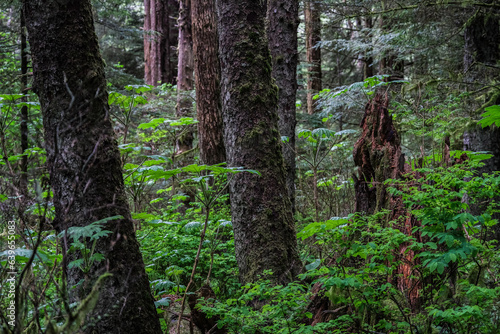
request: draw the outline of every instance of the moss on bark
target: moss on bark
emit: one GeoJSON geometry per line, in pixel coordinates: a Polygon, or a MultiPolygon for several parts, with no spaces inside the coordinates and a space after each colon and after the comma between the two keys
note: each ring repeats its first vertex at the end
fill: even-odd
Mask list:
{"type": "Polygon", "coordinates": [[[235,239],[236,255],[240,272],[240,277],[243,282],[255,281],[265,269],[273,270],[275,282],[285,283],[291,280],[301,269],[301,264],[298,256],[291,204],[285,182],[285,172],[278,128],[278,117],[277,113],[278,91],[271,76],[271,60],[268,48],[265,27],[266,5],[260,1],[246,0],[242,1],[222,0],[217,3],[218,14],[223,113],[225,142],[229,166],[241,166],[259,171],[263,176],[244,173],[236,175],[230,183],[232,217],[235,239]]]}
{"type": "MultiPolygon", "coordinates": [[[[105,260],[93,264],[88,272],[84,273],[80,268],[67,269],[68,287],[72,301],[81,301],[86,297],[97,278],[107,271],[114,275],[103,283],[95,309],[88,315],[83,331],[89,333],[160,333],[161,331],[138,243],[135,236],[122,178],[120,156],[109,116],[104,68],[94,30],[91,3],[86,0],[52,1],[39,1],[32,0],[23,2],[33,62],[34,89],[39,97],[43,115],[45,146],[56,215],[53,224],[58,233],[74,226],[85,226],[102,219],[119,215],[124,218],[106,222],[104,228],[113,232],[110,236],[99,238],[95,251],[105,256],[105,260]]],[[[67,263],[81,256],[80,252],[72,252],[65,258],[67,263]]]]}

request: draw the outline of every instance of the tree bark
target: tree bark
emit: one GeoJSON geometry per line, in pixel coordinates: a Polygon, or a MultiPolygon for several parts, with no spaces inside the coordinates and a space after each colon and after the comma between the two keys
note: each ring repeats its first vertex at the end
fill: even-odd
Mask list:
{"type": "MultiPolygon", "coordinates": [[[[28,55],[26,50],[27,46],[26,27],[25,19],[23,10],[21,8],[20,14],[21,60],[21,90],[24,94],[27,88],[28,82],[28,55]]],[[[21,150],[23,154],[28,148],[28,108],[25,104],[21,109],[21,122],[20,126],[21,142],[21,150]]],[[[27,155],[23,155],[21,161],[21,174],[19,187],[20,189],[20,193],[24,196],[23,201],[25,201],[28,194],[28,162],[27,155]]],[[[22,99],[23,103],[28,101],[27,97],[23,97],[22,99]]]]}
{"type": "Polygon", "coordinates": [[[268,24],[267,32],[269,41],[269,47],[272,58],[272,75],[279,89],[278,94],[278,113],[279,119],[278,124],[280,135],[288,137],[288,142],[283,145],[282,149],[285,165],[287,187],[292,206],[292,212],[295,212],[295,177],[296,173],[295,162],[295,138],[296,116],[297,69],[298,61],[298,53],[297,28],[299,23],[298,10],[299,5],[297,0],[268,0],[267,18],[268,24]]]}
{"type": "MultiPolygon", "coordinates": [[[[179,14],[178,25],[179,29],[178,48],[178,62],[177,85],[177,108],[176,113],[177,117],[185,117],[190,116],[192,107],[192,101],[188,93],[189,91],[193,90],[194,80],[194,66],[193,45],[191,15],[191,0],[179,0],[179,14]]],[[[178,139],[177,146],[177,152],[180,153],[191,150],[193,141],[193,135],[192,131],[188,131],[183,137],[178,139]]]]}
{"type": "Polygon", "coordinates": [[[193,35],[193,46],[195,69],[196,103],[200,154],[201,161],[205,164],[215,164],[227,161],[223,139],[223,124],[221,111],[220,94],[220,70],[218,54],[217,19],[215,9],[215,0],[191,0],[192,29],[193,35]]]}
{"type": "MultiPolygon", "coordinates": [[[[497,16],[477,12],[474,17],[466,28],[464,34],[465,43],[464,56],[464,64],[465,80],[469,82],[482,86],[489,84],[500,77],[500,72],[496,69],[491,69],[488,65],[495,67],[500,57],[500,23],[497,16]]],[[[489,151],[493,153],[494,157],[485,161],[485,165],[479,172],[484,173],[500,170],[500,132],[498,128],[485,128],[477,127],[467,131],[464,135],[464,149],[475,151],[489,151]]],[[[488,102],[479,108],[479,113],[483,113],[485,107],[495,104],[500,104],[500,93],[495,89],[486,92],[486,99],[488,102]]],[[[471,116],[478,118],[477,114],[471,116]]]]}
{"type": "MultiPolygon", "coordinates": [[[[498,13],[484,13],[479,10],[474,15],[464,32],[464,72],[466,81],[477,85],[477,88],[481,88],[487,85],[497,82],[500,77],[500,72],[495,67],[500,58],[500,23],[498,17],[498,13]]],[[[470,128],[464,133],[463,140],[464,150],[473,151],[489,151],[494,157],[484,161],[485,165],[478,170],[478,174],[489,173],[500,170],[500,128],[493,126],[484,129],[477,125],[470,128]]],[[[485,97],[486,103],[479,108],[478,112],[472,111],[470,116],[475,119],[479,118],[479,114],[484,112],[484,108],[496,104],[500,104],[500,92],[496,89],[486,90],[485,97]]],[[[471,208],[472,213],[478,215],[484,212],[484,206],[478,205],[472,205],[471,208]]],[[[500,225],[494,227],[493,239],[500,240],[500,225]]],[[[497,213],[493,218],[500,218],[497,213]]]]}
{"type": "MultiPolygon", "coordinates": [[[[113,275],[104,282],[95,309],[88,314],[83,330],[87,333],[161,333],[160,327],[138,243],[136,238],[124,189],[120,158],[109,115],[104,67],[94,29],[91,4],[89,0],[49,1],[27,0],[24,5],[34,72],[34,89],[40,100],[43,117],[47,162],[53,194],[56,216],[53,223],[56,230],[62,232],[73,226],[83,227],[102,219],[118,215],[123,218],[106,222],[104,228],[112,232],[109,236],[99,238],[95,252],[103,255],[106,260],[94,263],[86,274],[79,268],[66,269],[70,299],[76,302],[86,297],[98,277],[107,272],[113,275]]],[[[64,248],[66,262],[82,257],[78,252],[69,252],[70,240],[65,240],[64,248]]]]}
{"type": "Polygon", "coordinates": [[[175,14],[175,1],[171,0],[167,1],[157,0],[144,0],[145,15],[144,22],[144,43],[145,65],[145,80],[146,84],[157,86],[158,84],[167,83],[176,84],[175,61],[175,57],[173,57],[172,47],[176,46],[177,35],[174,35],[174,40],[172,45],[172,32],[173,28],[170,16],[175,14]]]}
{"type": "Polygon", "coordinates": [[[316,0],[304,0],[305,10],[304,8],[306,38],[306,62],[308,63],[307,78],[307,110],[308,114],[315,114],[317,102],[313,98],[322,88],[321,54],[321,49],[318,44],[321,40],[320,2],[316,0]]]}
{"type": "Polygon", "coordinates": [[[295,232],[291,206],[286,187],[284,166],[278,127],[277,105],[278,99],[278,88],[272,83],[271,62],[265,30],[266,2],[251,0],[217,0],[217,6],[221,71],[221,82],[225,144],[229,166],[240,166],[260,171],[261,176],[248,173],[237,174],[230,182],[232,220],[235,238],[235,248],[241,282],[255,282],[264,270],[273,270],[272,278],[275,282],[284,283],[288,282],[299,273],[302,267],[298,256],[295,232]]]}
{"type": "MultiPolygon", "coordinates": [[[[399,221],[397,228],[402,232],[410,236],[413,236],[413,229],[418,223],[414,217],[405,208],[401,197],[390,195],[387,191],[386,179],[401,179],[404,173],[410,173],[411,169],[405,162],[404,155],[401,150],[400,140],[392,119],[388,112],[389,98],[378,93],[366,106],[364,117],[361,124],[362,132],[354,147],[354,161],[358,169],[358,176],[354,176],[356,201],[356,211],[364,214],[370,215],[385,209],[390,211],[386,221],[399,221]]],[[[398,253],[402,261],[398,268],[399,276],[395,278],[397,286],[407,298],[412,310],[418,309],[420,302],[420,282],[412,278],[416,261],[414,250],[408,249],[409,244],[405,243],[401,245],[398,253]]],[[[415,237],[420,241],[418,233],[415,237]]]]}
{"type": "MultiPolygon", "coordinates": [[[[373,57],[370,55],[365,55],[370,52],[367,50],[363,56],[362,55],[363,67],[363,79],[367,79],[368,77],[372,77],[374,74],[373,61],[374,63],[373,57]]],[[[359,26],[365,29],[372,29],[372,18],[367,16],[368,17],[363,17],[363,18],[360,25],[359,26]]]]}

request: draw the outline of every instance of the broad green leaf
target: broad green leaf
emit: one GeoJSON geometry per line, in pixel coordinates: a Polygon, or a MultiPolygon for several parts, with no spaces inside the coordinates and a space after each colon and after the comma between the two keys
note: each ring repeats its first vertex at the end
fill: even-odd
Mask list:
{"type": "Polygon", "coordinates": [[[153,86],[147,85],[128,85],[124,87],[126,88],[125,89],[129,91],[133,90],[136,94],[139,94],[150,91],[152,90],[153,86]]]}
{"type": "Polygon", "coordinates": [[[485,108],[486,112],[482,114],[483,119],[481,119],[478,123],[484,128],[490,126],[494,124],[498,127],[500,127],[500,105],[496,105],[485,108]]]}
{"type": "Polygon", "coordinates": [[[313,270],[317,268],[318,268],[321,263],[321,259],[316,259],[315,261],[305,266],[305,269],[308,270],[313,270]]]}
{"type": "Polygon", "coordinates": [[[20,94],[0,94],[0,99],[5,100],[12,102],[25,96],[26,95],[20,94]]]}

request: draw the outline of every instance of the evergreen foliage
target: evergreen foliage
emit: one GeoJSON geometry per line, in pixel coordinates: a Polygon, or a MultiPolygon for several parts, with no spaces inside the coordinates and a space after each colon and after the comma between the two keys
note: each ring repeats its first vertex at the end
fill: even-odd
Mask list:
{"type": "MultiPolygon", "coordinates": [[[[179,319],[198,311],[217,322],[217,330],[226,333],[328,333],[495,334],[500,332],[500,225],[500,166],[486,171],[484,166],[498,157],[488,148],[464,149],[464,133],[483,128],[496,136],[500,122],[500,58],[494,64],[476,60],[473,79],[464,67],[465,35],[477,17],[500,21],[500,6],[494,1],[417,1],[327,0],[315,1],[321,8],[321,41],[314,47],[321,48],[322,90],[313,97],[318,112],[307,114],[307,72],[303,2],[300,9],[298,85],[295,142],[295,223],[300,260],[305,264],[301,274],[286,286],[274,283],[272,271],[265,271],[256,282],[246,284],[239,281],[228,186],[235,176],[262,177],[263,171],[248,169],[244,166],[203,165],[199,159],[197,118],[176,116],[177,86],[165,83],[156,87],[144,84],[143,45],[143,3],[135,0],[119,1],[94,1],[94,19],[108,79],[110,115],[120,152],[125,190],[156,306],[165,332],[173,330],[179,319]],[[378,92],[390,98],[389,108],[406,160],[404,176],[384,181],[390,197],[407,211],[398,217],[385,209],[370,215],[355,211],[353,147],[359,136],[364,108],[378,92]],[[196,308],[186,312],[180,303],[208,284],[216,297],[199,299],[196,308]],[[178,147],[179,138],[194,131],[193,149],[181,152],[178,147]],[[417,222],[407,231],[406,218],[417,222]]],[[[106,225],[123,217],[113,216],[59,233],[54,230],[54,195],[50,187],[39,98],[31,91],[32,69],[28,72],[29,84],[23,91],[20,79],[20,5],[17,0],[0,4],[0,303],[0,333],[76,333],[94,320],[88,318],[109,275],[104,273],[90,288],[83,279],[76,287],[85,287],[91,293],[79,303],[70,302],[65,269],[80,270],[84,278],[95,263],[106,264],[106,256],[96,251],[96,245],[111,234],[106,225]],[[21,138],[22,107],[28,107],[28,149],[22,151],[21,138]],[[12,319],[7,311],[14,290],[17,315],[12,319]],[[19,186],[22,173],[28,174],[27,193],[19,186]],[[8,283],[9,272],[17,272],[13,291],[8,283]],[[63,257],[64,244],[77,257],[63,257]],[[27,158],[27,171],[22,170],[23,157],[27,158]]],[[[185,94],[193,107],[195,90],[185,94]]],[[[272,100],[278,94],[273,90],[264,93],[272,100]]],[[[282,136],[282,146],[290,145],[290,138],[282,136]]],[[[242,86],[238,94],[245,96],[247,87],[242,86]]],[[[374,189],[373,180],[362,180],[374,189]]],[[[269,61],[260,64],[269,70],[269,61]]]]}

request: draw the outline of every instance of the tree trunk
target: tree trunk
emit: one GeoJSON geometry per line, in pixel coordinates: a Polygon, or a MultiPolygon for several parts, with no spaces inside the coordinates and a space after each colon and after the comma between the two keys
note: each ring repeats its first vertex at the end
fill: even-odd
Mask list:
{"type": "Polygon", "coordinates": [[[225,144],[229,166],[240,166],[260,171],[261,176],[248,173],[237,174],[230,182],[232,220],[235,238],[235,248],[241,282],[254,282],[264,270],[273,270],[272,278],[275,282],[284,283],[288,282],[299,273],[302,267],[298,256],[295,231],[290,201],[287,192],[284,166],[278,127],[277,103],[278,99],[278,88],[272,83],[271,62],[265,30],[266,2],[251,0],[218,0],[217,4],[221,69],[221,82],[225,144]]]}
{"type": "MultiPolygon", "coordinates": [[[[465,80],[470,83],[474,83],[482,87],[489,84],[500,77],[498,70],[492,69],[487,65],[494,67],[500,58],[500,36],[499,21],[497,17],[477,12],[465,30],[464,35],[465,42],[464,61],[465,80]]],[[[491,127],[483,129],[478,127],[467,131],[464,135],[464,149],[475,151],[489,151],[496,156],[483,162],[486,164],[481,170],[482,173],[496,171],[500,170],[500,129],[491,127]]],[[[485,107],[495,104],[500,104],[500,93],[495,89],[487,91],[485,98],[486,103],[479,108],[478,114],[483,113],[485,107]]],[[[478,115],[471,115],[477,119],[478,115]]]]}
{"type": "Polygon", "coordinates": [[[298,12],[299,2],[295,0],[268,0],[267,18],[268,24],[267,32],[269,41],[269,47],[272,58],[272,74],[279,89],[278,94],[278,114],[279,118],[278,123],[280,135],[288,137],[288,142],[283,145],[282,149],[285,165],[287,190],[292,204],[292,211],[295,212],[295,142],[296,108],[297,75],[298,55],[297,28],[299,23],[298,12]]]}
{"type": "MultiPolygon", "coordinates": [[[[178,24],[179,28],[178,51],[177,95],[177,106],[176,115],[179,117],[185,117],[190,116],[192,107],[192,101],[189,95],[189,91],[193,90],[194,86],[194,67],[193,42],[191,24],[191,0],[179,0],[179,15],[178,24]]],[[[192,131],[188,131],[183,137],[178,140],[177,152],[180,153],[191,150],[193,141],[193,135],[192,131]]]]}
{"type": "Polygon", "coordinates": [[[194,57],[195,69],[196,101],[200,155],[201,161],[205,164],[215,164],[227,161],[223,139],[223,127],[220,98],[220,70],[218,54],[217,19],[215,11],[215,0],[191,0],[191,7],[194,57]]]}
{"type": "Polygon", "coordinates": [[[144,0],[145,15],[144,22],[144,43],[145,65],[145,81],[147,84],[157,86],[158,84],[165,83],[175,84],[176,80],[174,71],[175,67],[172,57],[172,47],[177,44],[171,44],[171,21],[170,16],[176,8],[170,3],[173,1],[149,0],[144,0]]]}
{"type": "MultiPolygon", "coordinates": [[[[62,232],[73,226],[83,227],[99,220],[118,215],[123,217],[104,224],[104,229],[112,232],[109,236],[99,238],[95,251],[105,257],[104,261],[94,261],[86,274],[81,268],[66,269],[70,299],[76,301],[84,299],[99,276],[107,272],[113,275],[104,282],[95,309],[88,314],[84,329],[84,333],[161,333],[160,327],[138,243],[134,231],[131,217],[124,190],[120,158],[110,119],[103,63],[94,29],[91,4],[89,0],[49,1],[32,0],[25,2],[24,6],[31,50],[34,74],[34,89],[40,100],[44,125],[45,146],[56,215],[53,224],[57,231],[62,232]]],[[[71,240],[66,240],[64,244],[65,262],[82,257],[77,250],[68,254],[71,240]]]]}
{"type": "MultiPolygon", "coordinates": [[[[464,63],[465,81],[476,84],[478,89],[497,82],[500,77],[499,70],[494,68],[500,59],[500,32],[498,16],[478,11],[474,15],[464,32],[465,45],[464,54],[464,63]]],[[[463,139],[464,150],[475,151],[487,151],[494,155],[492,158],[484,161],[485,165],[477,171],[480,173],[489,173],[500,170],[500,128],[493,126],[483,129],[481,126],[470,127],[464,134],[463,139]]],[[[481,106],[476,112],[471,112],[472,119],[478,119],[480,114],[484,112],[484,108],[491,105],[500,104],[500,92],[496,89],[486,90],[485,97],[486,103],[481,106]]],[[[471,208],[472,213],[478,215],[484,212],[484,206],[474,205],[471,208]]],[[[495,225],[493,238],[500,241],[500,225],[495,225]]],[[[493,218],[500,218],[497,216],[493,218]]]]}
{"type": "MultiPolygon", "coordinates": [[[[362,57],[363,65],[363,79],[367,79],[368,77],[372,77],[374,74],[373,57],[370,55],[366,55],[370,52],[369,51],[368,49],[362,57]]],[[[358,27],[364,29],[372,29],[372,18],[368,16],[364,18],[361,20],[360,18],[359,22],[358,27]]],[[[368,35],[367,39],[371,37],[369,36],[368,35]]]]}
{"type": "Polygon", "coordinates": [[[322,87],[321,56],[321,49],[318,44],[321,40],[321,23],[320,16],[321,12],[320,7],[320,3],[316,0],[304,0],[305,10],[304,8],[305,19],[306,41],[306,62],[308,63],[307,80],[307,108],[308,114],[313,114],[316,110],[317,103],[313,99],[314,95],[321,91],[322,87]]]}
{"type": "MultiPolygon", "coordinates": [[[[28,61],[26,31],[26,25],[23,10],[21,10],[20,13],[21,61],[21,90],[24,94],[27,88],[28,82],[28,61]]],[[[23,154],[28,148],[28,108],[25,104],[21,109],[21,122],[20,126],[21,142],[21,150],[23,154]]],[[[24,202],[28,193],[28,162],[27,155],[23,155],[21,161],[21,173],[19,189],[20,187],[20,193],[24,196],[23,201],[24,202]]],[[[23,103],[28,101],[27,97],[23,97],[22,99],[23,103]]]]}

